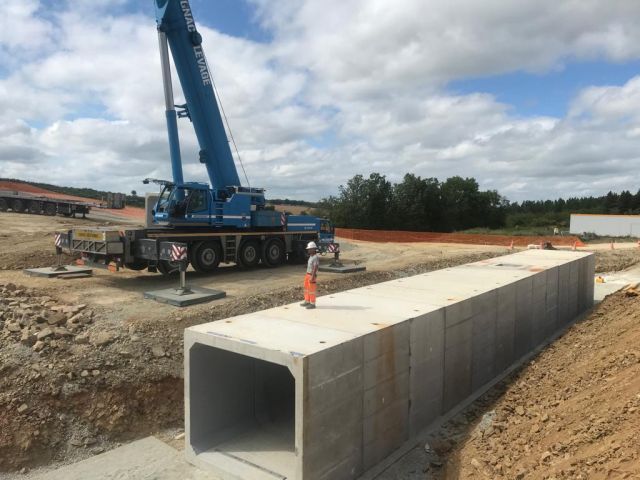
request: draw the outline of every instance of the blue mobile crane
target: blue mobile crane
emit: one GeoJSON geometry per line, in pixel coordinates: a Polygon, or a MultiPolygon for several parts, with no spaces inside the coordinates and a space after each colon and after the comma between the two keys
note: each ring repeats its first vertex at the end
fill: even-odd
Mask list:
{"type": "Polygon", "coordinates": [[[330,252],[336,255],[340,248],[334,241],[334,229],[328,220],[309,215],[292,215],[267,208],[263,188],[242,187],[214,89],[213,80],[188,0],[154,0],[161,62],[170,157],[173,181],[145,179],[145,183],[158,183],[162,189],[152,211],[153,224],[141,229],[92,228],[61,232],[63,244],[73,252],[79,253],[92,264],[113,264],[137,270],[147,269],[167,274],[178,270],[178,265],[170,260],[166,252],[171,241],[187,245],[190,263],[197,272],[212,272],[222,262],[251,267],[260,264],[274,268],[288,260],[303,259],[307,242],[315,240],[321,253],[330,252]],[[206,168],[210,183],[184,182],[177,121],[185,117],[192,123],[200,149],[198,159],[206,168]],[[186,103],[177,106],[174,101],[169,51],[175,66],[186,103]]]}
{"type": "Polygon", "coordinates": [[[265,206],[264,189],[242,187],[231,150],[214,90],[212,78],[202,46],[202,38],[196,27],[188,0],[156,0],[156,15],[160,52],[173,182],[164,182],[160,198],[153,213],[157,224],[174,225],[234,227],[244,229],[267,223],[275,216],[274,212],[267,211],[258,216],[251,213],[263,211],[265,206]],[[177,122],[177,118],[187,118],[192,122],[200,148],[199,161],[206,166],[211,186],[199,183],[184,183],[177,122]],[[178,106],[174,105],[169,56],[170,49],[186,102],[178,106]]]}

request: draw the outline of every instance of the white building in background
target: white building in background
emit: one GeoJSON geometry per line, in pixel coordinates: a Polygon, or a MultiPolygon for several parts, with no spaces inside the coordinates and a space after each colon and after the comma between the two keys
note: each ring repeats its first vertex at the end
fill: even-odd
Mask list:
{"type": "Polygon", "coordinates": [[[640,215],[617,215],[595,214],[571,214],[570,219],[570,233],[579,235],[587,233],[594,233],[600,236],[624,237],[629,236],[636,237],[640,237],[640,215]]]}

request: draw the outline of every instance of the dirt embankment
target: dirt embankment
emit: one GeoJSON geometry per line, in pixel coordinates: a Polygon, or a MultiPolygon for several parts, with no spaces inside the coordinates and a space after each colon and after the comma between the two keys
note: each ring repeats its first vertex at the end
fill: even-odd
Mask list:
{"type": "Polygon", "coordinates": [[[587,318],[573,326],[565,335],[443,427],[439,434],[428,443],[440,457],[434,464],[443,466],[432,471],[436,478],[469,479],[603,479],[640,478],[640,298],[619,293],[609,297],[587,318]]]}
{"type": "Polygon", "coordinates": [[[621,250],[602,250],[596,251],[596,264],[595,269],[596,273],[619,271],[630,267],[640,262],[640,249],[629,249],[621,250]]]}
{"type": "MultiPolygon", "coordinates": [[[[177,420],[182,415],[173,408],[181,402],[181,382],[178,378],[180,373],[174,364],[182,353],[177,349],[161,349],[154,341],[152,334],[144,343],[132,333],[126,343],[117,340],[123,335],[120,329],[104,324],[100,312],[83,304],[69,305],[61,304],[44,292],[9,283],[0,285],[0,471],[14,468],[26,464],[45,464],[55,458],[71,456],[80,448],[89,453],[97,453],[112,446],[115,438],[124,439],[143,435],[177,420]]],[[[167,344],[178,345],[177,338],[167,344]]]]}

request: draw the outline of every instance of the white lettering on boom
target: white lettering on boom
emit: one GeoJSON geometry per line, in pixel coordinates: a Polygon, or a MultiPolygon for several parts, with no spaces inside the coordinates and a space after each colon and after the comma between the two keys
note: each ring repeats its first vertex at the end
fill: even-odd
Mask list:
{"type": "MultiPolygon", "coordinates": [[[[194,45],[193,48],[199,71],[202,79],[203,85],[211,85],[211,79],[202,48],[200,45],[194,45]]],[[[195,24],[188,0],[181,0],[180,4],[185,20],[188,32],[196,32],[196,28],[195,24]]]]}
{"type": "Polygon", "coordinates": [[[195,23],[193,17],[188,0],[181,0],[180,4],[182,9],[183,13],[187,26],[187,30],[190,32],[195,32],[196,30],[195,23]]]}
{"type": "Polygon", "coordinates": [[[203,84],[203,85],[207,85],[211,84],[211,81],[204,53],[201,46],[194,46],[193,48],[203,84]]]}

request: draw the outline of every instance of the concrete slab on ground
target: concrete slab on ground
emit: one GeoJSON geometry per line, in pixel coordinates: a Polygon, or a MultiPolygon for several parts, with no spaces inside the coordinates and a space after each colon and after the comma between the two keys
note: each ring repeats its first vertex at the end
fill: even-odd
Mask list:
{"type": "Polygon", "coordinates": [[[147,437],[107,452],[73,464],[48,472],[28,476],[29,480],[154,480],[220,480],[212,473],[203,471],[187,463],[182,453],[153,437],[147,437]]]}
{"type": "Polygon", "coordinates": [[[198,287],[189,287],[192,293],[187,293],[181,294],[178,289],[173,288],[144,292],[144,298],[155,300],[159,302],[181,307],[207,302],[226,297],[226,294],[224,291],[210,289],[198,287]]]}
{"type": "Polygon", "coordinates": [[[362,265],[345,265],[339,266],[323,265],[319,267],[319,272],[343,273],[354,273],[364,271],[366,270],[366,266],[362,265]]]}
{"type": "Polygon", "coordinates": [[[595,277],[600,276],[604,279],[604,283],[595,283],[594,290],[594,298],[596,302],[600,302],[607,296],[625,287],[626,285],[640,283],[640,265],[618,272],[600,274],[595,277]]]}
{"type": "Polygon", "coordinates": [[[58,267],[46,267],[40,268],[24,269],[23,273],[29,276],[51,278],[60,277],[70,275],[76,276],[80,274],[87,275],[92,275],[92,269],[90,268],[71,265],[67,265],[62,267],[65,270],[59,270],[58,267]]]}

